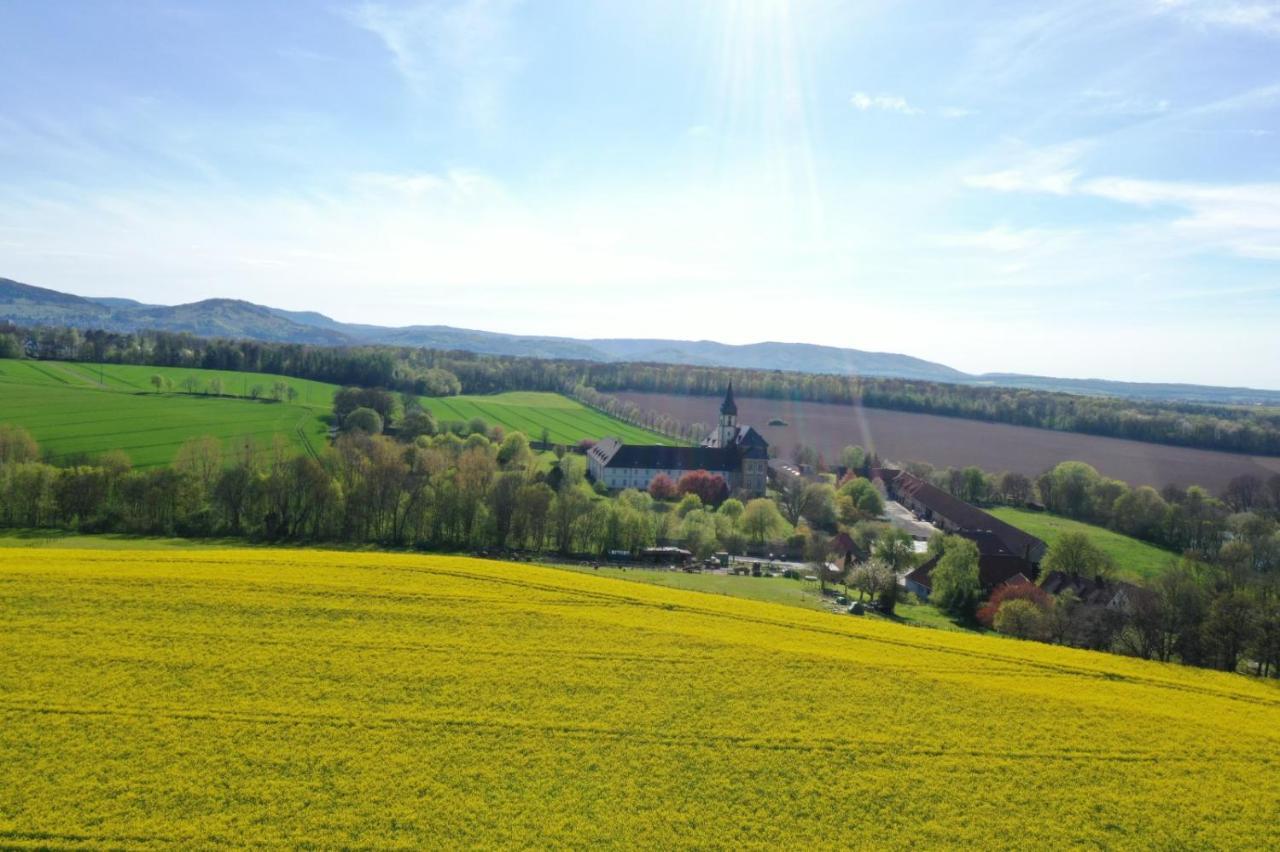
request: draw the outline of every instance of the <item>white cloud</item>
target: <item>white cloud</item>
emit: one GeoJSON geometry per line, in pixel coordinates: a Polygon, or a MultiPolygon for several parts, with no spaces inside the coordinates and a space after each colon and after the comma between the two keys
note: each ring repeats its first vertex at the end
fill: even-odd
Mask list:
{"type": "Polygon", "coordinates": [[[1079,162],[1083,149],[1078,145],[1067,145],[1033,152],[1021,163],[1010,168],[966,176],[962,180],[968,187],[1003,192],[1019,192],[1099,198],[1130,206],[1150,209],[1165,207],[1177,212],[1164,224],[1184,245],[1223,250],[1236,256],[1280,260],[1280,183],[1225,184],[1148,180],[1120,176],[1105,176],[1081,180],[1083,169],[1079,162]]]}
{"type": "Polygon", "coordinates": [[[1081,95],[1083,112],[1099,115],[1140,116],[1152,116],[1168,113],[1173,103],[1167,98],[1146,98],[1127,94],[1121,91],[1108,89],[1086,89],[1081,95]]]}
{"type": "Polygon", "coordinates": [[[879,111],[910,115],[921,114],[921,110],[912,106],[901,96],[884,94],[874,95],[863,92],[857,92],[850,98],[850,103],[860,111],[879,111]]]}
{"type": "Polygon", "coordinates": [[[1083,194],[1141,207],[1169,206],[1184,211],[1173,223],[1173,227],[1188,238],[1222,247],[1239,256],[1280,260],[1280,184],[1235,184],[1217,185],[1111,177],[1082,181],[1078,190],[1083,194]]]}
{"type": "Polygon", "coordinates": [[[511,17],[520,0],[446,0],[393,8],[381,3],[366,2],[349,13],[353,22],[377,36],[391,54],[396,68],[416,95],[427,100],[437,100],[446,95],[456,99],[461,112],[475,125],[488,126],[497,121],[507,80],[522,64],[511,42],[511,17]]]}
{"type": "Polygon", "coordinates": [[[1157,11],[1174,14],[1183,20],[1201,26],[1216,26],[1243,29],[1267,35],[1280,35],[1280,3],[1273,0],[1156,0],[1157,11]]]}
{"type": "Polygon", "coordinates": [[[1023,161],[1015,166],[994,171],[968,175],[961,180],[969,187],[1004,192],[1037,192],[1068,196],[1072,191],[1072,185],[1081,172],[1077,162],[1087,146],[1082,143],[1070,143],[1032,152],[1023,157],[1023,161]]]}
{"type": "Polygon", "coordinates": [[[1000,254],[1024,254],[1033,250],[1038,251],[1061,248],[1068,243],[1073,243],[1078,235],[1076,231],[1032,228],[1026,229],[1013,229],[1006,225],[999,225],[980,231],[959,232],[941,235],[937,239],[938,245],[947,248],[971,249],[1000,254]]]}

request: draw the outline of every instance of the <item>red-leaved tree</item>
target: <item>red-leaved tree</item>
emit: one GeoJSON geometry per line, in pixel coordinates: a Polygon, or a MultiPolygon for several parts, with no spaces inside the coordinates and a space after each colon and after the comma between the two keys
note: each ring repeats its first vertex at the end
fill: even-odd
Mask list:
{"type": "Polygon", "coordinates": [[[678,485],[678,490],[681,495],[691,493],[697,495],[705,505],[717,505],[728,497],[728,490],[724,476],[717,474],[712,474],[705,470],[696,470],[684,474],[680,479],[678,485]]]}
{"type": "Polygon", "coordinates": [[[659,473],[651,480],[648,490],[650,495],[654,500],[661,501],[667,501],[675,499],[679,494],[676,483],[666,473],[659,473]]]}
{"type": "Polygon", "coordinates": [[[995,616],[1003,602],[1010,600],[1027,600],[1047,613],[1052,606],[1051,596],[1037,585],[1028,582],[1014,585],[1006,583],[994,590],[988,600],[977,611],[976,618],[986,628],[993,628],[995,616]]]}

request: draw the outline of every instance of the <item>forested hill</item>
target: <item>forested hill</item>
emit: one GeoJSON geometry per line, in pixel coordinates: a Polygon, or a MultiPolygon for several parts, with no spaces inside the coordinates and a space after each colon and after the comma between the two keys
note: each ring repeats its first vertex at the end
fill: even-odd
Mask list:
{"type": "Polygon", "coordinates": [[[480,354],[608,363],[631,362],[769,371],[777,370],[822,375],[908,379],[955,384],[1056,391],[1075,394],[1120,396],[1136,399],[1235,405],[1280,406],[1280,391],[1174,384],[1129,383],[1094,379],[1067,379],[1006,373],[975,375],[907,355],[798,343],[770,342],[736,345],[715,342],[650,339],[579,339],[505,334],[435,325],[418,325],[395,328],[341,322],[314,311],[288,311],[232,299],[211,299],[178,306],[147,305],[129,299],[81,297],[0,278],[0,319],[24,326],[48,325],[125,332],[149,330],[185,332],[205,337],[241,338],[276,343],[299,343],[334,346],[378,345],[466,351],[480,354]]]}

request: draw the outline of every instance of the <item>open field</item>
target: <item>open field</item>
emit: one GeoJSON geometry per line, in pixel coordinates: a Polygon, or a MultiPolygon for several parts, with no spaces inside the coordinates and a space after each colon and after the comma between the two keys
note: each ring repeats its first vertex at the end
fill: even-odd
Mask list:
{"type": "Polygon", "coordinates": [[[325,445],[327,428],[324,418],[331,409],[334,386],[271,375],[169,368],[0,360],[0,421],[24,426],[54,460],[78,454],[93,456],[112,449],[124,450],[138,468],[170,463],[180,444],[193,437],[209,435],[225,440],[252,436],[262,452],[268,452],[274,435],[282,435],[297,451],[318,450],[325,445]],[[214,377],[222,380],[226,394],[240,393],[258,383],[268,390],[274,382],[282,381],[298,390],[297,399],[291,403],[175,392],[156,393],[149,385],[150,375],[164,375],[177,387],[190,376],[204,389],[214,377]]]}
{"type": "MultiPolygon", "coordinates": [[[[976,465],[992,472],[1017,471],[1034,477],[1063,460],[1085,461],[1107,476],[1138,485],[1201,485],[1217,493],[1235,476],[1250,473],[1264,479],[1280,471],[1280,458],[1248,456],[923,414],[840,405],[738,397],[739,422],[754,427],[787,458],[797,442],[816,447],[830,459],[835,459],[845,445],[856,444],[875,449],[882,457],[898,461],[924,461],[939,467],[976,465]],[[767,426],[774,417],[787,422],[786,426],[767,426]]],[[[620,391],[611,395],[689,422],[713,423],[718,401],[711,398],[620,391]]]]}
{"type": "Polygon", "coordinates": [[[1280,689],[1241,677],[984,636],[936,631],[532,566],[450,558],[295,550],[89,551],[38,548],[4,552],[0,567],[0,845],[169,847],[248,846],[750,846],[1199,847],[1276,847],[1280,839],[1280,689]]]}
{"type": "Polygon", "coordinates": [[[572,445],[585,438],[598,439],[613,435],[631,443],[674,445],[678,441],[622,422],[559,394],[535,392],[511,392],[493,395],[470,395],[442,398],[423,398],[423,404],[438,421],[467,421],[478,416],[491,425],[503,426],[504,430],[525,432],[532,440],[539,440],[543,429],[547,429],[553,443],[572,445]]]}
{"type": "Polygon", "coordinates": [[[1064,532],[1082,532],[1114,559],[1120,578],[1139,581],[1153,579],[1178,560],[1178,555],[1150,544],[1101,527],[1047,513],[1004,507],[996,507],[989,510],[993,515],[1041,539],[1051,547],[1064,532]]]}

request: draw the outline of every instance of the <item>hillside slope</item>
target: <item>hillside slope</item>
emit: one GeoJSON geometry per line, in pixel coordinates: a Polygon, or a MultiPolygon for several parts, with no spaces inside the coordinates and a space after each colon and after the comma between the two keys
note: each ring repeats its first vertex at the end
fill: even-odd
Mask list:
{"type": "Polygon", "coordinates": [[[136,467],[153,467],[171,462],[183,441],[210,435],[226,442],[250,437],[265,458],[278,435],[297,453],[316,451],[327,444],[327,420],[336,387],[318,382],[263,374],[174,368],[8,360],[0,358],[0,423],[11,423],[28,429],[50,459],[61,463],[78,456],[94,457],[110,450],[124,450],[136,467]],[[266,394],[277,381],[294,388],[297,396],[293,402],[248,399],[253,387],[261,387],[266,394]],[[149,383],[154,374],[167,379],[173,387],[161,394],[149,383]],[[222,382],[225,396],[208,395],[204,392],[215,379],[222,382]],[[183,392],[189,380],[193,392],[183,392]]]}
{"type": "Polygon", "coordinates": [[[1083,533],[1114,560],[1117,578],[1132,581],[1149,582],[1178,563],[1179,555],[1148,543],[1098,526],[1047,513],[1006,507],[993,507],[989,511],[998,518],[1043,540],[1051,547],[1065,532],[1083,533]]]}
{"type": "Polygon", "coordinates": [[[853,844],[994,847],[1274,847],[1280,844],[1280,690],[1239,677],[987,637],[945,633],[528,566],[441,557],[262,549],[190,552],[17,549],[0,559],[0,656],[0,765],[0,844],[149,846],[446,846],[833,847],[853,844]]]}

